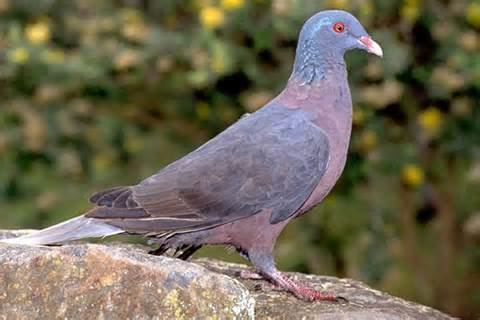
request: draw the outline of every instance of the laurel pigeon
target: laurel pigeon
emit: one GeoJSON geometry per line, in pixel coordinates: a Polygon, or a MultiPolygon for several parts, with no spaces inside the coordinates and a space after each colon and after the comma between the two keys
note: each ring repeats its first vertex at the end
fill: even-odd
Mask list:
{"type": "Polygon", "coordinates": [[[368,34],[356,18],[345,11],[329,10],[319,12],[306,21],[300,33],[292,73],[285,88],[272,100],[251,115],[243,117],[224,131],[192,152],[172,163],[136,185],[112,188],[95,194],[89,199],[95,206],[83,215],[34,233],[5,241],[18,244],[45,245],[92,237],[102,237],[122,233],[143,235],[159,246],[153,253],[162,254],[168,249],[177,250],[179,258],[186,259],[202,246],[220,244],[232,246],[252,263],[259,275],[298,297],[307,300],[337,300],[338,297],[303,286],[284,275],[276,269],[273,256],[274,244],[281,231],[291,220],[304,214],[321,201],[332,189],[343,170],[346,160],[352,125],[352,104],[344,55],[348,50],[361,49],[381,57],[382,49],[368,34]]]}

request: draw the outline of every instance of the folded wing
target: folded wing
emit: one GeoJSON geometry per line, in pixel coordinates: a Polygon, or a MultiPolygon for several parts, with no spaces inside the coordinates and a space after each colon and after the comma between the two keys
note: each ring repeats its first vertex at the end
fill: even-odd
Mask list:
{"type": "Polygon", "coordinates": [[[298,210],[317,186],[327,167],[329,152],[328,139],[320,129],[310,122],[302,111],[285,109],[280,106],[269,106],[247,117],[243,118],[219,135],[191,153],[173,163],[135,186],[114,188],[93,195],[90,200],[99,207],[89,213],[88,217],[101,219],[110,224],[130,232],[139,233],[146,233],[172,231],[184,232],[217,226],[253,215],[265,209],[272,209],[271,223],[277,223],[290,217],[298,210]]]}

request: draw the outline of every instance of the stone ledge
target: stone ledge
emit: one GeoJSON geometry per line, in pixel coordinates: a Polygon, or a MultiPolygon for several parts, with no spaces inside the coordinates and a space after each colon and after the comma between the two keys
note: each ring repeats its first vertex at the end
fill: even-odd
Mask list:
{"type": "MultiPolygon", "coordinates": [[[[32,247],[4,244],[0,243],[0,318],[11,319],[178,319],[391,319],[454,319],[436,310],[400,299],[370,288],[360,282],[348,279],[290,273],[292,277],[313,287],[346,297],[350,303],[311,303],[300,301],[287,293],[277,291],[265,281],[239,280],[234,276],[248,266],[198,258],[192,263],[166,257],[148,255],[142,247],[122,244],[78,244],[59,247],[32,247]]],[[[0,239],[19,235],[29,231],[0,231],[0,239]]]]}

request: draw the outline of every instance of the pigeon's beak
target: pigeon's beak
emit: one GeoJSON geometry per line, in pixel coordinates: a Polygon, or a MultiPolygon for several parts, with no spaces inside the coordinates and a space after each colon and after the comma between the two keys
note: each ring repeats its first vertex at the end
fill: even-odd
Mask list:
{"type": "Polygon", "coordinates": [[[367,52],[371,53],[380,57],[383,57],[383,51],[380,45],[371,38],[372,37],[367,36],[363,36],[358,39],[359,43],[364,47],[367,52]]]}

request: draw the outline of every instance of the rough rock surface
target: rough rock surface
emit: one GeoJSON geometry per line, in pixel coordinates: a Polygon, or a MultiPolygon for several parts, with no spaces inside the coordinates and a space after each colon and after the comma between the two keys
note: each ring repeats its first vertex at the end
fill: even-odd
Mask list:
{"type": "Polygon", "coordinates": [[[130,246],[88,244],[70,245],[59,247],[37,247],[0,244],[0,319],[88,319],[189,319],[210,317],[220,319],[247,319],[253,317],[254,301],[246,288],[238,281],[221,274],[207,271],[204,267],[174,259],[149,255],[143,250],[130,246]]]}
{"type": "MultiPolygon", "coordinates": [[[[406,301],[372,289],[356,281],[331,277],[291,274],[295,278],[317,288],[330,291],[349,299],[349,303],[309,303],[301,301],[286,293],[277,291],[265,281],[237,280],[236,274],[246,266],[203,259],[199,259],[191,263],[171,258],[148,255],[141,247],[125,245],[76,244],[59,247],[28,247],[0,243],[0,319],[255,319],[450,319],[452,318],[433,309],[406,301]]],[[[0,232],[0,239],[13,236],[22,232],[0,232]]]]}
{"type": "MultiPolygon", "coordinates": [[[[300,301],[289,294],[275,290],[275,288],[264,281],[242,280],[243,284],[248,288],[255,301],[255,313],[256,319],[314,319],[339,320],[343,319],[366,320],[376,320],[385,319],[394,320],[417,319],[455,319],[434,309],[398,298],[373,289],[358,281],[325,276],[309,275],[297,273],[288,273],[293,278],[320,290],[324,290],[346,298],[349,303],[312,303],[300,301]]],[[[198,258],[195,262],[205,266],[210,270],[234,277],[243,269],[248,269],[246,265],[232,264],[198,258]]]]}

